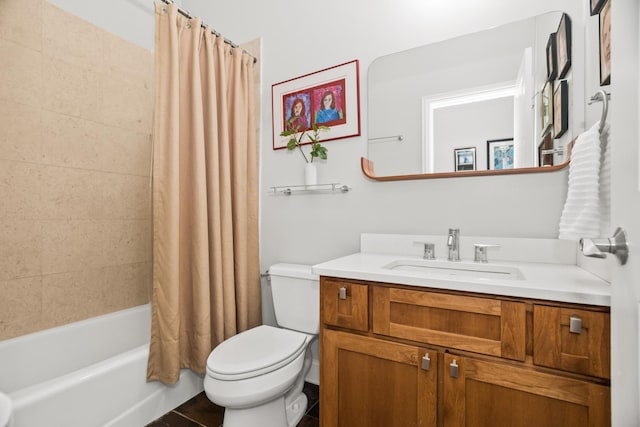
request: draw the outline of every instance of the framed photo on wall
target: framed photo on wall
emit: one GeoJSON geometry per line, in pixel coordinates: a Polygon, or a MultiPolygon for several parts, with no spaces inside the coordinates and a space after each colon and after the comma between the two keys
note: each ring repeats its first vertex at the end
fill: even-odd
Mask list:
{"type": "Polygon", "coordinates": [[[547,151],[553,149],[553,138],[550,131],[544,136],[542,141],[538,147],[538,166],[542,167],[545,166],[553,166],[554,162],[554,157],[552,153],[544,153],[547,151]]]}
{"type": "Polygon", "coordinates": [[[590,0],[590,15],[593,16],[599,14],[605,2],[605,0],[590,0]]]}
{"type": "Polygon", "coordinates": [[[555,80],[557,73],[557,58],[556,37],[556,33],[552,33],[549,37],[546,48],[547,64],[547,79],[551,81],[555,80]]]}
{"type": "Polygon", "coordinates": [[[471,147],[469,148],[462,148],[454,149],[454,158],[455,163],[454,171],[472,171],[476,170],[476,147],[471,147]]]}
{"type": "Polygon", "coordinates": [[[599,14],[599,46],[600,68],[600,86],[609,85],[611,80],[611,7],[610,9],[611,0],[606,0],[602,3],[604,4],[599,14]]]}
{"type": "Polygon", "coordinates": [[[514,169],[514,147],[513,138],[489,140],[487,142],[487,170],[495,170],[514,169]]]}
{"type": "Polygon", "coordinates": [[[542,136],[549,131],[553,123],[553,81],[546,81],[540,94],[540,109],[541,131],[542,136]]]}
{"type": "MultiPolygon", "coordinates": [[[[273,146],[274,150],[286,148],[289,137],[279,136],[283,131],[290,130],[301,132],[311,129],[314,124],[326,126],[330,128],[320,133],[319,141],[323,142],[360,135],[360,122],[359,61],[355,60],[331,67],[272,85],[272,118],[273,146]]],[[[311,140],[305,135],[302,144],[312,144],[311,140]]]]}
{"type": "Polygon", "coordinates": [[[557,78],[560,79],[565,77],[571,66],[571,21],[568,15],[564,13],[560,21],[558,29],[556,33],[557,66],[557,78]]]}
{"type": "Polygon", "coordinates": [[[554,119],[553,121],[554,137],[556,139],[562,136],[567,131],[568,127],[568,85],[566,80],[564,80],[559,82],[554,92],[553,99],[553,109],[554,119]]]}

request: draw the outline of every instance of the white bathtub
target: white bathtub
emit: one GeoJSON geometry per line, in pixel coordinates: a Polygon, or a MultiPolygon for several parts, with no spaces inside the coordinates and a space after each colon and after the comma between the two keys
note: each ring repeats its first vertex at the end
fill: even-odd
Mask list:
{"type": "Polygon", "coordinates": [[[146,369],[150,331],[150,305],[141,306],[0,342],[0,391],[7,393],[13,402],[13,427],[91,427],[95,426],[124,427],[141,427],[174,408],[203,390],[203,377],[187,370],[183,370],[179,382],[171,387],[157,382],[146,383],[146,369]]]}

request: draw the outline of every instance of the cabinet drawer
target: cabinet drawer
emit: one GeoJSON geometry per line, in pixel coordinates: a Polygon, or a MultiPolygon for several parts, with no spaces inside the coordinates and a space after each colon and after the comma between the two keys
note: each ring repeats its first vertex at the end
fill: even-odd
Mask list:
{"type": "Polygon", "coordinates": [[[610,313],[576,309],[553,307],[541,305],[534,305],[533,322],[533,360],[534,364],[602,378],[610,379],[610,313]]]}
{"type": "Polygon", "coordinates": [[[368,331],[368,285],[352,283],[347,281],[333,279],[321,277],[321,315],[322,323],[325,324],[357,330],[364,331],[368,331]]]}
{"type": "Polygon", "coordinates": [[[427,291],[402,289],[374,286],[372,295],[373,301],[373,332],[379,334],[458,349],[517,360],[524,360],[526,347],[526,308],[524,303],[441,293],[427,291]]]}

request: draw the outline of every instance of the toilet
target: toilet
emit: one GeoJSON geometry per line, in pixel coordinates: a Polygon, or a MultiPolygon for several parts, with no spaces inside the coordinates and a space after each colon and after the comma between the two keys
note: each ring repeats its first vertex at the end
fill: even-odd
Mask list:
{"type": "Polygon", "coordinates": [[[214,403],[225,408],[223,427],[295,427],[304,415],[308,400],[302,391],[305,378],[311,366],[312,356],[310,345],[317,337],[319,332],[319,278],[311,272],[311,266],[279,263],[272,266],[269,271],[277,327],[262,325],[233,336],[216,347],[208,357],[204,385],[206,396],[214,403]]]}

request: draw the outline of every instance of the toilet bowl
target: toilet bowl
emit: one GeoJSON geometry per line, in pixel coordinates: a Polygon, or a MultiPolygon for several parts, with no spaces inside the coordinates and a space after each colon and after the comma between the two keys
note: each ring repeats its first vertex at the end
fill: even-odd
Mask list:
{"type": "Polygon", "coordinates": [[[276,264],[269,269],[277,327],[262,325],[243,332],[228,339],[216,347],[208,357],[204,386],[207,397],[213,402],[225,408],[223,427],[259,426],[264,427],[293,427],[300,421],[307,407],[307,398],[302,392],[305,378],[311,366],[312,356],[310,345],[315,339],[319,331],[319,285],[317,276],[312,274],[310,266],[293,264],[276,264]]]}
{"type": "Polygon", "coordinates": [[[12,403],[9,397],[1,392],[0,393],[0,427],[11,427],[12,409],[12,403]]]}

